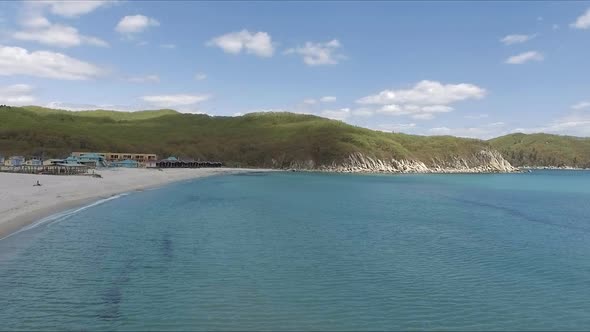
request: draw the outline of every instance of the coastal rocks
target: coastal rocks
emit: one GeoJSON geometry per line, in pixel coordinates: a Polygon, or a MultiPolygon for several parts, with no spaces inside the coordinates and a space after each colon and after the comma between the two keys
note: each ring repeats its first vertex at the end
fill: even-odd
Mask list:
{"type": "Polygon", "coordinates": [[[473,155],[466,157],[453,156],[444,160],[439,158],[434,158],[427,164],[422,161],[414,160],[379,159],[364,155],[360,153],[354,153],[347,157],[344,161],[338,162],[333,162],[328,165],[316,165],[313,161],[295,162],[291,163],[288,169],[299,170],[310,170],[331,172],[352,173],[505,173],[518,171],[518,169],[512,166],[508,161],[504,159],[500,153],[494,150],[481,150],[473,155]]]}

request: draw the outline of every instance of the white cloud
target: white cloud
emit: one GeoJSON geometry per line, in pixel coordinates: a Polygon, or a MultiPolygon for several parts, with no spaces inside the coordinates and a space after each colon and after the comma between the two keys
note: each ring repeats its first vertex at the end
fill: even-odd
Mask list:
{"type": "Polygon", "coordinates": [[[338,50],[341,46],[340,42],[335,39],[328,42],[322,43],[306,42],[304,46],[289,49],[284,52],[286,54],[298,54],[302,56],[304,63],[311,66],[324,65],[333,65],[338,64],[340,60],[345,59],[345,56],[337,53],[338,50]]]}
{"type": "Polygon", "coordinates": [[[70,103],[58,101],[53,101],[44,105],[44,107],[55,109],[59,109],[71,111],[75,111],[102,110],[108,110],[126,112],[132,112],[142,110],[140,106],[121,105],[107,104],[86,104],[70,103]]]}
{"type": "Polygon", "coordinates": [[[30,28],[42,28],[47,27],[51,25],[50,21],[39,13],[28,13],[19,21],[20,25],[30,28]]]}
{"type": "Polygon", "coordinates": [[[208,76],[204,73],[197,73],[196,75],[195,73],[194,79],[199,81],[201,80],[205,80],[207,77],[208,76]]]}
{"type": "Polygon", "coordinates": [[[370,105],[405,104],[430,105],[446,105],[455,102],[470,99],[482,99],[486,94],[486,90],[475,85],[463,83],[459,84],[445,84],[435,81],[423,80],[410,89],[394,90],[384,90],[375,95],[371,95],[357,100],[358,103],[370,105]]]}
{"type": "Polygon", "coordinates": [[[352,115],[354,116],[361,117],[369,117],[374,115],[374,111],[368,108],[357,108],[352,111],[352,115]]]}
{"type": "Polygon", "coordinates": [[[162,48],[169,49],[174,49],[177,47],[175,46],[177,45],[173,44],[167,43],[169,44],[160,44],[161,49],[162,48]]]}
{"type": "Polygon", "coordinates": [[[34,88],[25,84],[13,84],[15,85],[4,86],[0,86],[0,104],[13,105],[15,106],[20,105],[28,105],[33,104],[36,100],[32,93],[34,88]]]}
{"type": "Polygon", "coordinates": [[[334,110],[325,110],[320,113],[321,116],[328,118],[342,121],[348,118],[351,114],[351,110],[348,108],[340,108],[342,109],[334,110]]]}
{"type": "Polygon", "coordinates": [[[161,25],[156,19],[141,15],[137,15],[131,15],[123,17],[118,23],[115,29],[118,32],[129,36],[130,35],[143,32],[150,27],[155,27],[161,25]]]}
{"type": "Polygon", "coordinates": [[[271,36],[265,32],[258,32],[252,33],[247,30],[241,30],[243,31],[229,33],[216,37],[211,40],[206,44],[209,46],[215,46],[221,48],[224,52],[232,54],[239,54],[243,51],[249,54],[253,54],[262,57],[271,57],[274,53],[274,48],[271,36]]]}
{"type": "Polygon", "coordinates": [[[160,107],[166,107],[183,106],[196,104],[210,99],[210,95],[202,95],[180,94],[176,94],[172,95],[153,95],[145,96],[141,97],[142,100],[152,105],[160,107]]]}
{"type": "Polygon", "coordinates": [[[527,35],[523,34],[511,34],[513,35],[508,35],[501,39],[500,41],[506,45],[509,45],[523,43],[528,41],[536,37],[536,34],[527,35]]]}
{"type": "Polygon", "coordinates": [[[109,1],[33,1],[25,2],[20,15],[18,23],[24,28],[11,34],[13,39],[27,41],[32,41],[47,45],[62,47],[70,47],[84,45],[82,44],[103,47],[109,46],[107,42],[96,37],[82,35],[76,28],[62,24],[55,24],[45,17],[46,12],[49,11],[57,15],[72,17],[83,15],[111,2],[109,1]]]}
{"type": "Polygon", "coordinates": [[[332,96],[324,96],[317,99],[311,98],[305,99],[304,98],[303,103],[309,105],[314,105],[318,103],[329,103],[334,102],[338,99],[336,97],[332,96]]]}
{"type": "Polygon", "coordinates": [[[577,29],[589,29],[590,27],[590,9],[588,9],[585,13],[577,18],[575,22],[570,24],[570,27],[577,29]]]}
{"type": "Polygon", "coordinates": [[[158,75],[152,74],[153,75],[139,76],[134,77],[130,77],[126,80],[129,82],[136,83],[156,83],[160,82],[160,79],[158,75]]]}
{"type": "Polygon", "coordinates": [[[571,106],[571,108],[575,110],[579,110],[583,109],[590,108],[590,101],[583,101],[581,102],[580,102],[571,106]]]}
{"type": "Polygon", "coordinates": [[[66,47],[79,46],[83,44],[102,47],[109,47],[108,43],[98,38],[81,35],[76,28],[59,24],[52,24],[47,20],[48,25],[42,26],[40,22],[37,28],[30,28],[22,31],[18,31],[13,34],[14,39],[26,41],[34,41],[42,44],[60,47],[66,47]]]}
{"type": "Polygon", "coordinates": [[[68,56],[61,53],[46,51],[38,51],[30,52],[24,48],[5,46],[0,45],[0,75],[6,76],[11,75],[23,75],[70,80],[83,80],[93,78],[104,75],[105,71],[97,66],[68,56]]]}
{"type": "Polygon", "coordinates": [[[365,105],[380,105],[375,111],[379,113],[398,116],[408,115],[415,119],[422,120],[429,120],[434,118],[437,113],[447,113],[455,110],[448,104],[470,99],[482,99],[486,94],[486,90],[475,85],[466,83],[456,84],[444,84],[434,81],[423,80],[419,82],[410,89],[390,90],[384,90],[374,95],[370,95],[357,100],[357,103],[365,105]]]}
{"type": "Polygon", "coordinates": [[[415,114],[411,116],[413,119],[422,120],[431,120],[435,118],[435,115],[431,113],[418,113],[420,114],[415,114]]]}
{"type": "Polygon", "coordinates": [[[108,6],[116,1],[110,0],[98,0],[86,1],[70,0],[66,1],[60,0],[44,0],[42,1],[30,1],[26,3],[29,7],[29,9],[34,9],[41,10],[48,9],[53,14],[65,17],[77,17],[91,12],[101,7],[108,6]]]}
{"type": "Polygon", "coordinates": [[[540,53],[536,51],[530,51],[509,57],[505,62],[505,63],[510,64],[523,64],[530,61],[542,61],[544,60],[544,56],[540,53]]]}
{"type": "Polygon", "coordinates": [[[333,96],[325,96],[320,98],[320,101],[326,103],[331,102],[335,102],[337,98],[333,96]]]}
{"type": "Polygon", "coordinates": [[[433,119],[435,113],[445,113],[453,111],[453,107],[442,105],[436,105],[424,106],[409,104],[402,105],[392,104],[388,104],[390,105],[385,105],[378,109],[377,112],[386,114],[399,116],[404,115],[410,115],[412,118],[422,120],[428,120],[433,119]]]}

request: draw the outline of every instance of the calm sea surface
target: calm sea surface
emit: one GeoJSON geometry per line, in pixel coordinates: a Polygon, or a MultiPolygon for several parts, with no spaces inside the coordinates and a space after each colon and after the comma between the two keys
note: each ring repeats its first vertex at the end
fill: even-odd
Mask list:
{"type": "Polygon", "coordinates": [[[35,227],[0,241],[0,330],[98,330],[255,330],[380,330],[413,329],[441,330],[590,329],[590,172],[538,171],[526,174],[500,175],[340,175],[285,173],[223,176],[181,183],[154,190],[134,193],[72,213],[49,219],[35,227]]]}

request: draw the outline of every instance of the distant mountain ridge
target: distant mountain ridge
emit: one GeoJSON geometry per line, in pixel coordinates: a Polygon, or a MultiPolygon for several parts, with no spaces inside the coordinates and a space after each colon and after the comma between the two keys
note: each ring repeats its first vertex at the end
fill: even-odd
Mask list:
{"type": "MultiPolygon", "coordinates": [[[[0,155],[23,154],[28,156],[63,157],[73,151],[125,151],[141,153],[155,153],[162,157],[173,156],[206,160],[220,160],[230,166],[283,168],[359,172],[503,172],[515,170],[510,163],[521,165],[520,151],[527,145],[516,139],[502,139],[511,135],[488,141],[448,136],[421,136],[375,131],[316,116],[290,113],[252,113],[238,117],[211,116],[200,114],[184,114],[171,110],[120,112],[103,110],[74,112],[32,106],[22,107],[1,106],[0,111],[0,155]]],[[[537,160],[561,162],[561,160],[544,159],[545,150],[537,149],[537,160]]],[[[575,161],[582,166],[588,157],[574,155],[575,161]]],[[[547,136],[560,138],[559,144],[570,144],[570,139],[564,139],[560,136],[547,136]]],[[[575,147],[574,154],[581,150],[575,147]]],[[[564,157],[570,158],[569,152],[564,157]]]]}

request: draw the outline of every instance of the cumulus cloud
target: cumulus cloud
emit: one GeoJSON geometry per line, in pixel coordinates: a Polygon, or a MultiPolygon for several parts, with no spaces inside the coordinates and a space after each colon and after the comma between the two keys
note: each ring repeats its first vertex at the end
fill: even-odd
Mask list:
{"type": "Polygon", "coordinates": [[[98,38],[89,36],[81,35],[76,28],[59,24],[51,24],[50,22],[48,26],[44,26],[40,25],[36,28],[30,28],[20,31],[18,31],[13,34],[13,38],[18,40],[38,42],[42,44],[66,48],[67,47],[79,46],[83,44],[102,47],[109,47],[108,43],[98,38]]]}
{"type": "Polygon", "coordinates": [[[101,7],[104,7],[115,2],[114,0],[89,0],[85,1],[71,0],[67,1],[59,0],[45,0],[41,1],[30,1],[26,3],[31,9],[48,10],[53,14],[65,17],[78,17],[89,13],[101,7]]]}
{"type": "Polygon", "coordinates": [[[4,86],[0,86],[0,104],[13,105],[13,106],[22,105],[28,105],[33,104],[36,100],[32,93],[34,89],[30,85],[24,84],[13,84],[15,85],[4,86]]]}
{"type": "Polygon", "coordinates": [[[150,95],[141,97],[142,100],[152,105],[159,107],[167,107],[184,106],[196,104],[210,99],[210,95],[203,95],[181,94],[174,94],[172,95],[150,95]]]}
{"type": "Polygon", "coordinates": [[[262,57],[271,57],[274,53],[274,48],[271,36],[266,32],[255,32],[253,33],[247,30],[243,30],[241,31],[228,33],[214,38],[207,43],[208,46],[215,46],[221,48],[224,52],[232,54],[239,54],[243,52],[262,57]]]}
{"type": "Polygon", "coordinates": [[[505,63],[510,64],[523,64],[527,62],[534,61],[538,61],[536,62],[542,61],[544,60],[544,56],[540,53],[536,51],[529,51],[520,54],[509,57],[505,62],[505,63]]]}
{"type": "Polygon", "coordinates": [[[579,110],[583,109],[590,108],[590,101],[583,101],[581,102],[580,102],[571,106],[571,108],[575,110],[579,110]]]}
{"type": "Polygon", "coordinates": [[[314,105],[320,103],[329,103],[334,102],[338,99],[334,96],[324,96],[317,99],[311,98],[305,99],[304,98],[303,103],[309,105],[314,105]]]}
{"type": "Polygon", "coordinates": [[[137,76],[133,77],[129,77],[127,80],[128,82],[137,83],[156,83],[160,82],[160,79],[158,75],[152,74],[153,75],[137,76]]]}
{"type": "Polygon", "coordinates": [[[429,120],[434,118],[434,113],[445,113],[453,111],[453,107],[442,105],[436,105],[424,106],[409,104],[402,105],[392,104],[388,104],[390,105],[385,105],[378,109],[377,112],[392,115],[410,115],[412,118],[422,120],[429,120]]]}
{"type": "Polygon", "coordinates": [[[320,100],[322,102],[328,103],[329,102],[335,102],[337,98],[333,96],[323,96],[325,97],[321,97],[320,100]]]}
{"type": "Polygon", "coordinates": [[[506,45],[510,45],[522,43],[526,42],[532,39],[537,36],[534,34],[529,35],[521,34],[512,34],[506,36],[499,40],[506,45]]]}
{"type": "Polygon", "coordinates": [[[321,116],[328,118],[342,121],[347,119],[351,114],[351,110],[348,108],[340,108],[342,109],[334,110],[325,110],[320,113],[321,116]]]}
{"type": "Polygon", "coordinates": [[[55,24],[45,17],[47,11],[63,16],[72,17],[83,15],[109,3],[108,1],[34,1],[32,2],[26,2],[22,10],[19,23],[23,29],[13,33],[11,38],[24,41],[32,41],[47,45],[62,47],[70,47],[84,45],[107,47],[108,43],[100,38],[83,35],[76,28],[61,24],[55,24]]]}
{"type": "Polygon", "coordinates": [[[150,27],[156,27],[160,25],[160,24],[156,19],[142,15],[136,14],[138,15],[133,15],[125,16],[119,21],[115,28],[116,31],[122,34],[129,36],[135,34],[140,33],[144,31],[150,27]]]}
{"type": "Polygon", "coordinates": [[[570,26],[571,27],[575,29],[589,29],[590,27],[590,9],[588,9],[585,13],[578,17],[575,22],[571,23],[570,26]]]}
{"type": "Polygon", "coordinates": [[[335,39],[328,42],[322,43],[307,42],[302,46],[289,49],[284,52],[286,54],[297,54],[302,56],[304,63],[310,66],[327,65],[334,65],[339,63],[339,61],[345,59],[344,55],[338,53],[338,49],[342,47],[338,40],[335,39]]]}
{"type": "Polygon", "coordinates": [[[454,110],[449,104],[470,99],[482,99],[486,94],[486,90],[482,88],[472,84],[463,83],[459,84],[445,84],[435,81],[424,80],[419,82],[410,89],[388,90],[384,90],[374,95],[370,95],[357,100],[357,103],[364,105],[375,105],[380,107],[376,109],[377,113],[400,116],[403,115],[408,115],[415,119],[422,120],[429,120],[434,118],[437,113],[447,113],[454,110]]]}
{"type": "Polygon", "coordinates": [[[53,101],[44,105],[44,107],[55,109],[59,109],[71,111],[78,111],[99,110],[108,110],[126,112],[132,112],[146,109],[138,105],[126,105],[104,104],[88,104],[72,103],[57,101],[53,101]]]}
{"type": "Polygon", "coordinates": [[[392,90],[383,90],[377,94],[364,97],[357,100],[358,103],[370,105],[371,104],[379,105],[398,104],[435,105],[446,105],[455,102],[470,99],[482,99],[486,94],[486,90],[475,85],[466,83],[456,84],[443,84],[436,81],[422,80],[410,89],[392,90]]]}
{"type": "Polygon", "coordinates": [[[58,79],[73,80],[82,80],[99,77],[105,74],[104,70],[93,64],[76,59],[63,54],[49,51],[38,51],[30,52],[24,48],[5,46],[0,45],[0,75],[6,76],[11,75],[24,75],[58,79]]]}

